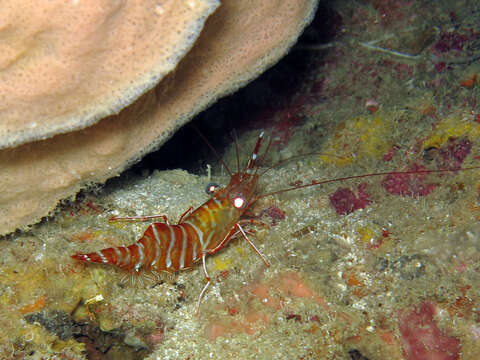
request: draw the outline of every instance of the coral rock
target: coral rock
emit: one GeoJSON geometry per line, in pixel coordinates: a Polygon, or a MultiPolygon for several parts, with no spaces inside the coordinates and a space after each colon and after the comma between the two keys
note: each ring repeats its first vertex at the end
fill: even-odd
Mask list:
{"type": "MultiPolygon", "coordinates": [[[[55,136],[49,139],[29,143],[0,151],[0,234],[4,234],[37,221],[54,209],[59,200],[72,196],[82,188],[93,182],[100,183],[118,174],[146,153],[161,145],[182,125],[219,98],[234,91],[262,73],[267,68],[280,59],[294,43],[306,24],[310,22],[316,8],[317,0],[262,1],[258,0],[246,2],[228,0],[209,18],[201,35],[191,50],[176,69],[159,84],[117,115],[112,115],[85,129],[55,136]]],[[[140,92],[153,85],[149,83],[125,93],[130,94],[122,100],[124,105],[140,92]]],[[[66,93],[55,101],[44,102],[41,109],[62,106],[66,93]]],[[[76,71],[69,71],[73,79],[81,75],[76,71]]],[[[84,79],[89,89],[98,86],[84,79]]],[[[121,106],[115,106],[112,111],[119,112],[121,106]]],[[[123,74],[115,74],[119,78],[124,78],[123,74]]],[[[149,74],[157,79],[161,76],[149,74]]],[[[141,36],[137,33],[135,41],[141,36]]],[[[112,104],[105,106],[112,109],[112,104]]],[[[102,110],[102,115],[109,113],[102,110]]],[[[98,39],[100,46],[104,43],[98,39]]]]}

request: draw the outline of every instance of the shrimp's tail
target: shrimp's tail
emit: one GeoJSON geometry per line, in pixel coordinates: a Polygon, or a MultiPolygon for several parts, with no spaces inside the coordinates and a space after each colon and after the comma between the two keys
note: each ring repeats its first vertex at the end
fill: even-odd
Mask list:
{"type": "Polygon", "coordinates": [[[116,265],[127,270],[134,267],[135,262],[129,261],[133,256],[131,247],[125,247],[112,247],[89,253],[80,253],[72,255],[71,257],[76,260],[83,262],[88,262],[105,264],[116,265]]]}

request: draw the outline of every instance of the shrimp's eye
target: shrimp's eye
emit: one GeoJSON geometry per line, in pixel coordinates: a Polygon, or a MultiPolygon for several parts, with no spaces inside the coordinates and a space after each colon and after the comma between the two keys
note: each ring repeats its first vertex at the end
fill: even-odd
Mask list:
{"type": "Polygon", "coordinates": [[[244,198],[239,196],[233,199],[233,206],[238,209],[241,209],[245,207],[246,206],[246,202],[244,198]]]}
{"type": "Polygon", "coordinates": [[[214,183],[212,182],[207,185],[205,190],[208,195],[212,195],[219,186],[217,183],[214,183]]]}

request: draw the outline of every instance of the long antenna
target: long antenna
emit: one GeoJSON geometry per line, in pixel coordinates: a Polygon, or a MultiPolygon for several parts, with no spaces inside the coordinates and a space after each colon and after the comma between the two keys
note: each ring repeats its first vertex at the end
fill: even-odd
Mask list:
{"type": "Polygon", "coordinates": [[[315,152],[310,152],[312,153],[307,153],[295,155],[283,160],[281,160],[275,164],[269,167],[261,173],[260,173],[259,177],[264,175],[268,172],[286,163],[296,159],[303,158],[309,156],[315,155],[320,156],[327,156],[334,157],[340,159],[345,159],[342,157],[337,155],[325,153],[315,152]]]}
{"type": "Polygon", "coordinates": [[[256,201],[267,196],[278,194],[298,189],[310,187],[329,183],[334,182],[348,180],[357,179],[369,177],[389,175],[414,174],[442,173],[451,172],[462,171],[467,170],[480,169],[480,166],[473,166],[475,167],[470,167],[454,169],[423,170],[394,171],[388,172],[383,172],[373,173],[351,176],[319,181],[314,180],[310,183],[301,185],[272,192],[260,195],[252,201],[256,201]]]}
{"type": "Polygon", "coordinates": [[[213,153],[222,164],[230,176],[231,177],[232,177],[232,173],[224,161],[219,155],[215,149],[210,143],[207,139],[200,131],[197,127],[197,126],[192,123],[192,125],[197,132],[203,140],[208,146],[213,153]]]}
{"type": "Polygon", "coordinates": [[[238,139],[237,134],[234,128],[232,131],[232,136],[234,141],[235,147],[236,156],[237,164],[237,171],[239,174],[240,170],[240,160],[239,156],[238,139]]]}

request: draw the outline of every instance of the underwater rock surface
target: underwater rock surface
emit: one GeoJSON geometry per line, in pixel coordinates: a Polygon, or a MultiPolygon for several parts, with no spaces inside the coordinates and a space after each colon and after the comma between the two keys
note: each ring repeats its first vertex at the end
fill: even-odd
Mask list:
{"type": "Polygon", "coordinates": [[[448,3],[378,1],[366,4],[337,3],[329,14],[339,30],[321,46],[313,46],[308,38],[286,60],[238,95],[220,104],[221,108],[205,114],[245,120],[237,129],[239,146],[221,136],[207,136],[231,170],[237,169],[236,148],[240,149],[240,164],[244,165],[262,128],[266,131],[266,140],[272,139],[258,188],[259,194],[363,174],[425,168],[433,171],[452,166],[455,171],[407,176],[397,173],[326,183],[264,197],[248,209],[248,216],[269,226],[249,226],[251,239],[272,265],[267,267],[244,239],[233,240],[221,251],[207,258],[206,267],[213,280],[203,299],[198,318],[194,314],[197,298],[205,283],[201,264],[170,277],[139,277],[132,285],[130,274],[112,266],[76,263],[70,255],[133,243],[143,234],[149,222],[108,222],[110,216],[167,215],[172,224],[191,206],[196,207],[208,199],[204,186],[212,181],[224,186],[229,176],[215,157],[196,159],[196,175],[183,170],[145,170],[141,175],[130,173],[61,207],[57,216],[25,232],[0,240],[0,328],[0,357],[52,357],[76,359],[113,358],[121,354],[130,359],[258,358],[259,352],[269,359],[380,359],[409,360],[426,353],[433,359],[477,359],[480,352],[479,300],[480,227],[478,170],[459,171],[454,169],[478,165],[480,124],[477,118],[476,85],[464,87],[464,80],[480,70],[474,54],[475,40],[467,28],[475,19],[472,10],[448,3]],[[369,198],[353,211],[337,211],[329,199],[340,189],[349,189],[346,205],[362,200],[360,191],[369,198]],[[439,36],[428,40],[423,23],[439,25],[439,36]],[[412,29],[408,37],[418,44],[398,48],[396,41],[407,35],[402,29],[412,29]],[[368,99],[375,99],[379,108],[373,112],[364,106],[368,99]],[[360,41],[383,49],[361,46],[360,41]],[[211,165],[211,177],[205,165],[211,165]],[[452,61],[469,58],[468,62],[452,61]]]}

